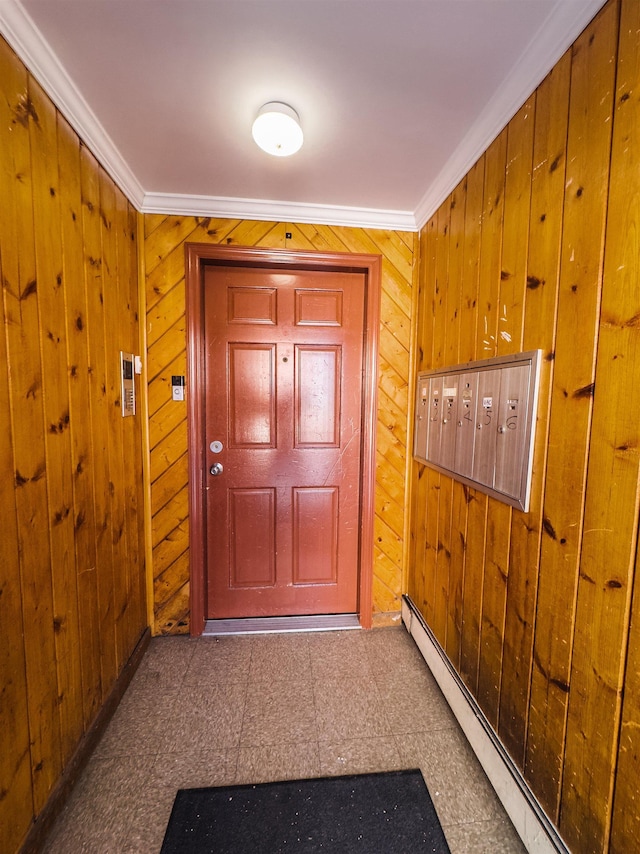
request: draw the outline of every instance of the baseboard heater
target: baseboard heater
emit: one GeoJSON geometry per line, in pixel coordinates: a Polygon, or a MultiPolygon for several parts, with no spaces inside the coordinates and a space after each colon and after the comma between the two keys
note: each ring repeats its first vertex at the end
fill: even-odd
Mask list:
{"type": "Polygon", "coordinates": [[[452,665],[442,648],[410,598],[403,595],[402,610],[402,620],[407,630],[413,638],[464,733],[470,745],[529,854],[571,854],[568,849],[490,725],[476,701],[452,665]]]}

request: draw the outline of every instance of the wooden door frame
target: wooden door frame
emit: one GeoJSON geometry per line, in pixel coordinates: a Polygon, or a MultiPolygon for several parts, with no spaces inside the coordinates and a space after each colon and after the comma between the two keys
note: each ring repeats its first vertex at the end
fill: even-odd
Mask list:
{"type": "Polygon", "coordinates": [[[381,255],[280,250],[195,243],[185,245],[186,260],[187,426],[188,433],[190,588],[190,632],[192,636],[201,636],[205,625],[206,578],[204,496],[206,476],[201,463],[205,456],[204,439],[201,429],[204,413],[204,397],[191,391],[203,388],[205,375],[203,353],[204,329],[204,287],[203,266],[208,262],[272,269],[289,269],[364,273],[366,280],[363,368],[361,505],[360,532],[360,561],[358,571],[358,617],[363,628],[371,628],[372,616],[373,545],[374,532],[378,363],[380,327],[381,255]]]}

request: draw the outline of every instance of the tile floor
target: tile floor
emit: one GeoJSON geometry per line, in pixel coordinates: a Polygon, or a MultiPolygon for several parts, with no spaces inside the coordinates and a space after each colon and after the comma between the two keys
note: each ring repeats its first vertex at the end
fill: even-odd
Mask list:
{"type": "Polygon", "coordinates": [[[452,853],[521,854],[523,848],[409,634],[401,626],[373,630],[192,639],[182,637],[154,639],[118,709],[43,849],[48,854],[158,854],[177,789],[415,767],[421,767],[452,853]]]}

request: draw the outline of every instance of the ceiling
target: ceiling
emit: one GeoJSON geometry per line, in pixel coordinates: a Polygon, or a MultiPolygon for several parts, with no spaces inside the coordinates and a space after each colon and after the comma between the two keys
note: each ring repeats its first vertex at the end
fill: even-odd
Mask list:
{"type": "Polygon", "coordinates": [[[593,16],[604,0],[0,0],[0,30],[136,206],[145,211],[292,220],[415,229],[424,223],[593,16]],[[273,99],[288,103],[299,113],[305,136],[303,149],[291,158],[274,158],[259,150],[251,138],[251,125],[260,106],[273,99]]]}

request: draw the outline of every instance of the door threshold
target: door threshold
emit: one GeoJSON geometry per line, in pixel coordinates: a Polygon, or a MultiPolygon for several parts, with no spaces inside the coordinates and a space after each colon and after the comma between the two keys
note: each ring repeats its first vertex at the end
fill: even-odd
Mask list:
{"type": "Polygon", "coordinates": [[[338,614],[334,615],[320,615],[279,617],[206,620],[203,636],[233,635],[267,633],[306,632],[361,629],[357,614],[338,614]]]}

